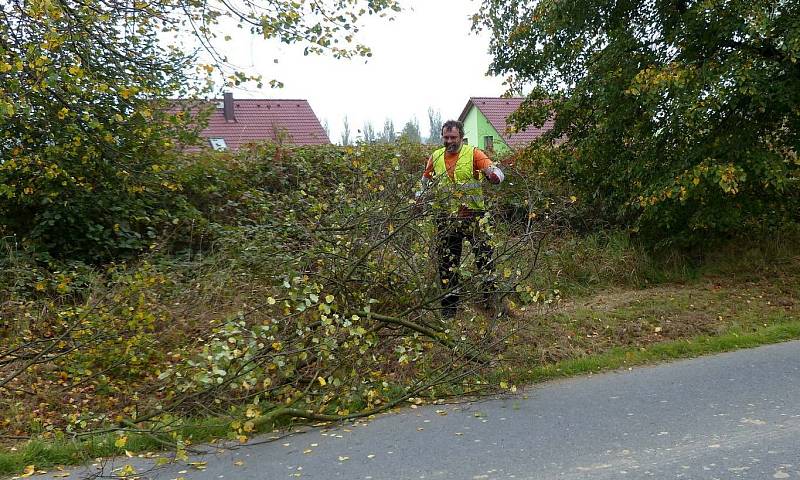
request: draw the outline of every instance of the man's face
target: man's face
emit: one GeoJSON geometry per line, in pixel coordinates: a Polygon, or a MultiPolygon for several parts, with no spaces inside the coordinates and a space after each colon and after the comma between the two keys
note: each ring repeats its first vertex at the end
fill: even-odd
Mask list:
{"type": "Polygon", "coordinates": [[[458,128],[448,128],[443,131],[442,135],[442,139],[447,152],[450,153],[456,153],[460,151],[462,140],[461,136],[459,132],[458,128]]]}

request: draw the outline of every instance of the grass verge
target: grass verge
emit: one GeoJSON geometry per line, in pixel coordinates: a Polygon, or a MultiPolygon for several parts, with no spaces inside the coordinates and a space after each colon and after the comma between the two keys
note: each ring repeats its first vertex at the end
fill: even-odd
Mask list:
{"type": "Polygon", "coordinates": [[[762,328],[753,332],[740,332],[732,331],[720,336],[710,336],[704,335],[688,339],[668,341],[641,348],[615,348],[608,352],[577,359],[564,360],[554,364],[538,366],[521,374],[514,375],[509,378],[519,383],[533,383],[585,374],[653,364],[664,361],[698,357],[704,355],[719,353],[777,343],[796,339],[800,339],[800,320],[794,320],[787,323],[762,328]]]}
{"type": "MultiPolygon", "coordinates": [[[[717,250],[696,267],[683,258],[657,260],[647,256],[618,234],[604,237],[592,237],[574,245],[555,249],[543,259],[541,285],[560,284],[566,297],[558,308],[535,313],[529,311],[516,325],[499,368],[491,376],[494,383],[525,384],[752,347],[800,338],[800,264],[795,242],[777,241],[717,250]]],[[[101,435],[78,441],[63,439],[35,439],[0,452],[0,477],[18,474],[32,464],[38,471],[60,465],[83,464],[100,457],[151,452],[164,449],[164,441],[175,441],[171,435],[160,439],[129,431],[124,447],[117,446],[118,434],[101,435]]],[[[196,444],[230,436],[230,420],[218,419],[184,420],[174,429],[176,436],[196,444]]],[[[266,424],[261,431],[269,431],[274,427],[266,424]]]]}
{"type": "MultiPolygon", "coordinates": [[[[615,347],[608,351],[579,358],[569,359],[524,370],[517,368],[499,375],[499,379],[516,384],[538,383],[550,380],[657,363],[670,360],[683,359],[782,342],[800,338],[800,319],[792,319],[787,321],[747,332],[735,329],[718,336],[702,335],[684,339],[669,340],[643,347],[615,347]]],[[[49,441],[31,440],[16,451],[0,452],[0,477],[21,473],[27,466],[34,465],[37,471],[45,471],[51,467],[83,464],[101,457],[137,454],[156,456],[153,452],[163,450],[164,444],[151,436],[134,433],[129,433],[125,447],[120,448],[115,445],[118,435],[108,434],[92,437],[82,441],[66,440],[49,441]]],[[[215,419],[185,425],[179,431],[180,437],[189,439],[191,443],[201,443],[225,437],[229,430],[227,425],[215,419]]],[[[273,429],[271,425],[262,430],[267,431],[273,429]]],[[[168,435],[161,440],[170,440],[168,435]]]]}
{"type": "Polygon", "coordinates": [[[78,465],[89,463],[99,458],[138,454],[145,456],[157,456],[155,452],[164,451],[166,446],[180,438],[185,445],[201,443],[224,437],[230,430],[228,423],[218,418],[194,421],[186,421],[182,427],[174,429],[172,433],[157,436],[134,432],[124,433],[125,443],[121,447],[117,442],[122,436],[118,433],[99,434],[79,440],[65,439],[34,439],[6,452],[0,452],[0,477],[18,474],[33,465],[37,473],[56,466],[78,465]]]}

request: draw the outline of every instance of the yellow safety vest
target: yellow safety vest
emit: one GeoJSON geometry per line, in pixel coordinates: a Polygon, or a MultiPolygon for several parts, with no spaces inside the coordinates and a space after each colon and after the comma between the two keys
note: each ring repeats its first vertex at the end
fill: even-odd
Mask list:
{"type": "Polygon", "coordinates": [[[484,197],[481,183],[482,173],[477,180],[474,176],[474,153],[475,147],[470,145],[462,145],[457,162],[454,169],[454,178],[451,179],[447,172],[446,164],[444,160],[446,149],[441,147],[432,154],[433,165],[436,183],[436,189],[437,207],[446,209],[452,213],[458,213],[462,205],[472,210],[480,211],[485,209],[484,197]]]}

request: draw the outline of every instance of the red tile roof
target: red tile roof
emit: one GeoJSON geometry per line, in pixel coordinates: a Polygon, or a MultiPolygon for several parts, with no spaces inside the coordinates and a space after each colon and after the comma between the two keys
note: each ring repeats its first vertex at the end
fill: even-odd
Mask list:
{"type": "Polygon", "coordinates": [[[509,146],[514,147],[519,147],[524,146],[539,137],[552,128],[554,122],[550,119],[544,124],[542,128],[538,128],[531,126],[524,130],[513,134],[506,132],[507,124],[507,119],[513,112],[517,110],[522,103],[524,99],[518,97],[510,98],[488,97],[471,97],[458,119],[463,122],[472,106],[480,111],[497,131],[509,146]]]}
{"type": "Polygon", "coordinates": [[[275,141],[281,135],[284,142],[296,145],[312,145],[329,144],[330,140],[307,100],[297,99],[233,99],[235,121],[226,121],[223,106],[223,99],[207,101],[205,105],[216,107],[210,114],[207,127],[199,134],[204,138],[223,138],[229,150],[235,150],[245,144],[266,141],[275,141]]]}

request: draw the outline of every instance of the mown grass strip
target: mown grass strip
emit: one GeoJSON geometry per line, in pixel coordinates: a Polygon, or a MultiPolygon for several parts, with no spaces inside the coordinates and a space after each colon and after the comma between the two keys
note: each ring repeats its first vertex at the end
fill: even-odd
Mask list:
{"type": "MultiPolygon", "coordinates": [[[[101,434],[78,440],[68,439],[34,439],[18,447],[18,451],[0,452],[0,477],[18,474],[28,465],[34,465],[37,470],[46,470],[58,465],[79,465],[88,463],[97,458],[119,456],[129,453],[136,453],[164,451],[165,443],[174,442],[170,435],[163,434],[156,438],[151,434],[126,432],[127,442],[124,447],[115,447],[115,442],[120,436],[114,433],[101,434]]],[[[225,437],[230,430],[228,423],[218,419],[205,419],[191,422],[187,421],[176,433],[182,438],[191,440],[194,445],[225,437]]]]}
{"type": "Polygon", "coordinates": [[[703,335],[691,338],[663,342],[640,348],[615,348],[607,352],[576,359],[565,360],[557,363],[539,366],[522,372],[512,372],[509,379],[521,384],[534,383],[584,374],[602,372],[672,360],[689,358],[782,342],[790,340],[800,339],[800,320],[791,320],[784,323],[763,327],[751,332],[744,332],[734,329],[718,336],[703,335]]]}
{"type": "MultiPolygon", "coordinates": [[[[800,320],[789,320],[753,331],[745,332],[733,329],[719,336],[702,336],[653,344],[645,348],[614,348],[608,352],[536,367],[526,371],[516,370],[507,375],[506,380],[519,384],[536,383],[561,378],[651,364],[671,360],[689,358],[782,342],[800,338],[800,320]]],[[[118,436],[114,434],[99,435],[82,440],[64,440],[48,441],[36,439],[27,443],[15,452],[0,452],[0,475],[6,476],[19,473],[28,465],[35,465],[37,469],[47,469],[57,465],[74,465],[83,464],[96,458],[123,455],[127,451],[135,453],[163,450],[163,445],[151,436],[129,432],[127,443],[123,449],[113,445],[118,436]]],[[[229,430],[227,423],[215,418],[186,424],[180,430],[181,437],[189,439],[195,444],[225,437],[229,430]]],[[[270,425],[260,430],[267,431],[274,427],[270,425]]]]}

